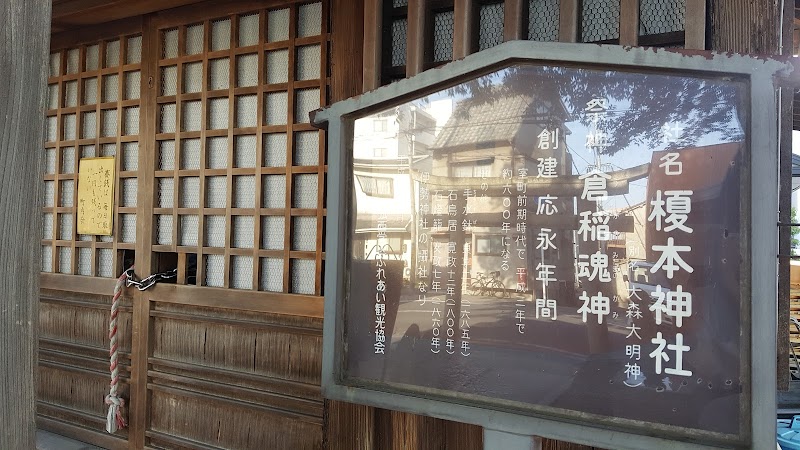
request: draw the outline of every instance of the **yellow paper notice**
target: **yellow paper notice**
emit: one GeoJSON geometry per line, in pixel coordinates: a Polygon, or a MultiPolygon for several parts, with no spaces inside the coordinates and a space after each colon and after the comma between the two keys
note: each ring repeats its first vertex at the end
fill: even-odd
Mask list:
{"type": "Polygon", "coordinates": [[[115,157],[103,157],[101,158],[85,158],[80,160],[79,165],[78,194],[78,221],[77,230],[79,234],[92,235],[103,235],[107,236],[112,235],[115,170],[115,157]]]}

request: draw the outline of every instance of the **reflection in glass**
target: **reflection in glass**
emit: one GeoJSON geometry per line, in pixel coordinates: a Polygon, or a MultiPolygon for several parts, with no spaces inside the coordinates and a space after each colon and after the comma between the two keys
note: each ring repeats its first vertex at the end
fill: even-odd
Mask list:
{"type": "Polygon", "coordinates": [[[353,121],[353,169],[349,299],[347,303],[345,379],[353,383],[386,382],[431,395],[456,391],[473,403],[508,401],[511,406],[557,412],[576,411],[734,435],[739,435],[742,343],[740,339],[740,169],[745,159],[746,85],[737,80],[620,72],[519,64],[353,121]]]}

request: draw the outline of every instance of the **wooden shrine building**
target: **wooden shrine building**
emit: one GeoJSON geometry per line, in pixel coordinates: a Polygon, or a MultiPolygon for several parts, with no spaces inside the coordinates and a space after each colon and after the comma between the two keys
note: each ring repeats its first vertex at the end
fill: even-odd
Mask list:
{"type": "MultiPolygon", "coordinates": [[[[572,42],[779,55],[793,53],[794,7],[791,1],[707,0],[291,0],[6,0],[0,7],[4,43],[0,43],[0,216],[6,235],[2,238],[3,308],[0,357],[3,366],[15,368],[0,377],[12,397],[4,397],[0,427],[22,424],[3,431],[0,448],[26,448],[34,426],[107,448],[274,449],[482,449],[482,431],[479,427],[323,399],[320,390],[324,285],[327,152],[325,134],[311,125],[308,112],[511,40],[572,42]],[[140,277],[176,268],[177,278],[143,291],[126,288],[119,318],[121,385],[129,426],[113,434],[105,433],[110,304],[116,278],[131,265],[140,277]],[[77,173],[81,158],[115,157],[113,235],[91,236],[77,233],[77,173]],[[21,405],[9,416],[9,404],[21,405]]],[[[784,149],[790,153],[791,93],[783,95],[784,149]]],[[[584,448],[573,444],[545,441],[544,449],[584,448]]],[[[782,295],[788,327],[788,286],[782,295]]],[[[778,372],[789,374],[781,359],[778,372]]]]}

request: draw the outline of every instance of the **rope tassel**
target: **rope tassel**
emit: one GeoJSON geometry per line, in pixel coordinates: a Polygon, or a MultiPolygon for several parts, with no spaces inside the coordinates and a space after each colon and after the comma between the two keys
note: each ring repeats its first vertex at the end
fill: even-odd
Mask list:
{"type": "Polygon", "coordinates": [[[119,306],[121,294],[128,278],[128,271],[124,271],[118,279],[114,289],[114,293],[112,301],[109,329],[110,349],[109,347],[110,361],[110,370],[111,378],[109,394],[105,398],[105,402],[108,407],[106,431],[111,434],[115,433],[118,429],[125,428],[127,424],[124,418],[124,412],[125,400],[117,395],[119,378],[118,355],[117,330],[117,322],[119,311],[119,306]]]}

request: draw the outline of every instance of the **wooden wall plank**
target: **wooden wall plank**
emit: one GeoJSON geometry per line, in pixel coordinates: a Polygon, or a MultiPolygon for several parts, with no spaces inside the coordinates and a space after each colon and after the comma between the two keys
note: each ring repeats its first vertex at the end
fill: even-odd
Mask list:
{"type": "Polygon", "coordinates": [[[408,0],[408,20],[407,43],[406,72],[406,76],[409,77],[416,75],[424,70],[425,51],[425,29],[427,15],[426,0],[408,0]]]}
{"type": "MultiPolygon", "coordinates": [[[[135,261],[136,272],[141,277],[151,275],[154,263],[151,250],[153,235],[153,209],[155,186],[154,175],[156,156],[154,136],[156,132],[156,80],[159,75],[157,64],[159,53],[159,33],[145,32],[142,41],[142,67],[140,92],[142,108],[140,129],[141,133],[139,153],[139,186],[137,202],[139,206],[137,217],[137,235],[135,261]]],[[[142,448],[145,443],[145,432],[147,420],[147,359],[149,355],[150,329],[150,303],[144,293],[136,291],[134,295],[133,322],[131,331],[133,372],[131,378],[131,395],[128,401],[129,415],[129,442],[132,448],[142,448]]],[[[144,30],[152,30],[152,18],[147,18],[144,23],[144,30]]]]}
{"type": "Polygon", "coordinates": [[[454,19],[453,42],[453,60],[457,60],[465,57],[473,52],[473,48],[475,28],[475,22],[474,18],[475,12],[475,6],[473,0],[454,0],[454,19]]]}
{"type": "Polygon", "coordinates": [[[580,7],[580,0],[560,0],[559,23],[559,42],[577,42],[579,38],[580,23],[579,18],[581,12],[580,7]]]}
{"type": "Polygon", "coordinates": [[[706,21],[707,13],[706,0],[686,0],[685,25],[685,49],[705,50],[706,46],[706,21]]]}
{"type": "Polygon", "coordinates": [[[620,21],[619,28],[620,32],[619,43],[624,46],[638,46],[639,24],[639,0],[620,0],[620,21]]]}
{"type": "Polygon", "coordinates": [[[0,434],[0,449],[35,448],[35,394],[37,338],[37,322],[39,283],[38,274],[41,269],[41,219],[40,204],[42,184],[31,180],[40,180],[44,157],[43,151],[44,121],[48,59],[50,0],[7,0],[0,4],[0,24],[4,37],[0,45],[0,73],[4,74],[0,87],[0,229],[4,230],[0,238],[0,279],[4,312],[0,316],[0,402],[0,422],[4,430],[0,434]]]}
{"type": "MultiPolygon", "coordinates": [[[[378,88],[381,84],[382,53],[383,39],[383,0],[361,0],[364,6],[363,21],[363,92],[367,92],[378,88]]],[[[332,27],[334,46],[336,46],[337,23],[333,23],[332,27]]],[[[333,21],[343,20],[344,16],[335,13],[331,16],[333,21]]],[[[332,69],[339,62],[335,54],[331,58],[332,69]]],[[[332,83],[336,83],[335,77],[332,73],[332,83]]],[[[352,26],[352,20],[348,20],[348,25],[352,26]]],[[[359,60],[353,59],[350,63],[359,60]]]]}
{"type": "MultiPolygon", "coordinates": [[[[781,32],[779,2],[756,2],[749,0],[727,0],[711,3],[711,50],[729,52],[734,52],[768,54],[778,54],[780,34],[781,32]]],[[[687,3],[687,19],[690,17],[687,3]]]]}
{"type": "Polygon", "coordinates": [[[525,39],[526,28],[524,24],[527,20],[527,16],[526,18],[523,13],[527,10],[526,5],[526,0],[506,0],[504,10],[504,41],[508,41],[525,39]]]}

